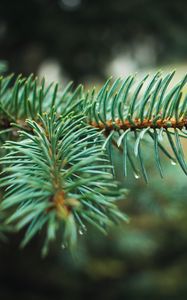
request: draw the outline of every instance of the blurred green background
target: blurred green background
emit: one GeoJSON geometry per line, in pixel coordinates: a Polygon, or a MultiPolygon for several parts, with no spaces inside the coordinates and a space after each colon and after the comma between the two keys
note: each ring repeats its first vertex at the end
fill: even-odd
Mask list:
{"type": "MultiPolygon", "coordinates": [[[[160,179],[148,146],[144,152],[149,172],[150,183],[146,185],[141,179],[135,179],[131,174],[125,179],[120,168],[121,156],[114,152],[118,178],[124,186],[129,188],[129,196],[119,205],[131,217],[131,223],[114,228],[106,238],[92,228],[80,238],[77,252],[72,258],[67,250],[55,245],[46,259],[41,259],[40,252],[42,236],[38,236],[25,250],[19,250],[19,243],[21,235],[11,236],[9,243],[0,245],[0,300],[37,300],[52,299],[56,300],[87,299],[107,300],[124,299],[187,299],[187,184],[186,177],[178,167],[163,159],[165,170],[165,180],[160,179]]],[[[108,76],[123,76],[138,71],[140,75],[160,68],[164,70],[177,69],[176,79],[181,78],[186,71],[187,61],[187,0],[181,0],[93,0],[23,0],[9,1],[0,0],[0,59],[8,63],[8,71],[27,75],[32,72],[41,77],[45,75],[48,81],[58,80],[64,85],[70,80],[74,80],[75,84],[82,82],[88,85],[101,85],[108,76]]],[[[185,153],[187,149],[187,145],[184,141],[185,153]]]]}

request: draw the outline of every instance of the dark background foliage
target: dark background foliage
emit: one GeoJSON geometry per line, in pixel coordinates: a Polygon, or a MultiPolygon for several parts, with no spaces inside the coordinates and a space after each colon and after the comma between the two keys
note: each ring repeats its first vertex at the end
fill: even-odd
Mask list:
{"type": "MultiPolygon", "coordinates": [[[[40,254],[42,234],[23,250],[19,250],[19,244],[21,235],[11,236],[7,244],[0,244],[0,298],[6,300],[81,299],[85,298],[90,299],[186,299],[187,293],[186,277],[187,273],[187,203],[186,199],[187,189],[186,178],[177,166],[172,166],[165,161],[165,179],[161,180],[155,172],[155,167],[148,150],[145,154],[149,167],[150,182],[148,186],[141,180],[137,180],[129,176],[125,181],[120,171],[120,159],[116,154],[116,162],[119,172],[118,176],[125,186],[129,187],[130,191],[128,199],[121,203],[121,208],[128,213],[131,218],[130,225],[124,224],[110,232],[108,237],[104,237],[94,230],[90,228],[88,233],[80,237],[80,242],[76,255],[72,257],[58,245],[55,245],[46,259],[42,261],[40,254]]],[[[139,67],[152,67],[168,64],[173,68],[179,63],[183,66],[187,58],[187,41],[186,37],[187,23],[186,13],[187,9],[187,2],[183,0],[174,1],[170,0],[96,0],[92,1],[84,0],[31,0],[27,1],[21,0],[14,1],[0,0],[0,58],[8,62],[9,72],[22,73],[26,75],[32,72],[38,73],[42,63],[49,59],[55,59],[67,76],[77,82],[86,81],[90,78],[103,79],[107,76],[106,67],[118,54],[129,52],[132,59],[137,60],[137,45],[141,45],[146,40],[154,49],[155,60],[152,66],[147,60],[138,59],[139,67]]]]}
{"type": "Polygon", "coordinates": [[[121,51],[129,49],[132,55],[137,42],[141,43],[147,36],[153,44],[156,51],[156,62],[160,64],[166,61],[179,60],[186,59],[187,47],[186,33],[187,21],[186,15],[187,3],[185,0],[180,0],[176,1],[170,0],[119,0],[115,1],[109,0],[96,0],[92,1],[86,0],[21,0],[13,1],[1,0],[0,5],[0,56],[8,61],[10,65],[10,69],[16,72],[26,74],[37,71],[41,62],[48,58],[55,58],[67,73],[70,78],[79,81],[83,78],[92,75],[103,78],[105,75],[105,67],[112,58],[121,51]]]}

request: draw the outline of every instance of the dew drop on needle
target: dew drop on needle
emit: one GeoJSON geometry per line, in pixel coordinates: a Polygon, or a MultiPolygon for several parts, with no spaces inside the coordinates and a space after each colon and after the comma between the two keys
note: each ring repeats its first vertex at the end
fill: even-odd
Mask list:
{"type": "Polygon", "coordinates": [[[173,160],[171,160],[171,163],[174,167],[176,164],[177,163],[173,160]]]}

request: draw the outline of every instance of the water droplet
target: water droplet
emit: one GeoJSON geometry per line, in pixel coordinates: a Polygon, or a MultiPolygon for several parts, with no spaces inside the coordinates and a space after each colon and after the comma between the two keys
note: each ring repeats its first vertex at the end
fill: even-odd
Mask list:
{"type": "Polygon", "coordinates": [[[62,244],[61,247],[63,249],[67,248],[66,247],[65,244],[62,244]]]}
{"type": "Polygon", "coordinates": [[[171,163],[174,167],[176,164],[176,162],[172,160],[171,159],[171,163]]]}
{"type": "Polygon", "coordinates": [[[85,233],[81,230],[83,229],[79,229],[79,234],[82,235],[85,233]]]}
{"type": "Polygon", "coordinates": [[[140,175],[136,173],[134,173],[134,177],[137,179],[141,178],[140,177],[140,175]]]}

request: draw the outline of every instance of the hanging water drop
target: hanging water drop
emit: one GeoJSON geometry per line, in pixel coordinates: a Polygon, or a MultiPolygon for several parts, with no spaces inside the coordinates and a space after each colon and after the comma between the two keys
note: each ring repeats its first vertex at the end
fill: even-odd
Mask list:
{"type": "Polygon", "coordinates": [[[134,173],[134,177],[137,179],[141,178],[140,177],[140,175],[136,173],[134,173]]]}
{"type": "Polygon", "coordinates": [[[65,244],[62,244],[61,247],[63,249],[67,248],[66,247],[65,244]]]}
{"type": "Polygon", "coordinates": [[[173,160],[171,160],[171,163],[174,167],[176,164],[177,163],[173,160]]]}
{"type": "Polygon", "coordinates": [[[81,230],[83,229],[79,229],[79,234],[82,235],[85,233],[81,230]]]}

